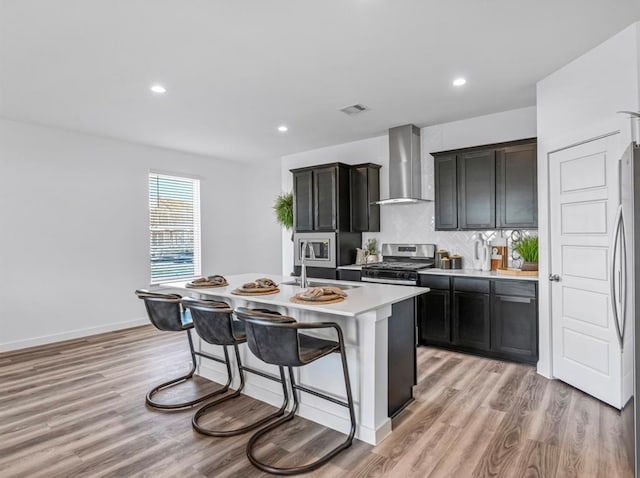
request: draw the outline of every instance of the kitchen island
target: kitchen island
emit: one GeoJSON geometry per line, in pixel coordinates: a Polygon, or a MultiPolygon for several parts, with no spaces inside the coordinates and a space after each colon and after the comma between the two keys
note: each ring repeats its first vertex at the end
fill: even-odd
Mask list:
{"type": "MultiPolygon", "coordinates": [[[[429,288],[325,280],[321,282],[344,288],[348,296],[343,302],[326,305],[312,305],[293,303],[289,299],[301,290],[292,277],[284,277],[259,273],[226,276],[229,285],[225,287],[201,289],[186,288],[187,281],[161,283],[160,288],[195,297],[223,299],[233,307],[266,308],[291,316],[300,322],[337,322],[343,330],[357,421],[356,438],[375,445],[391,433],[391,416],[397,413],[412,400],[412,387],[416,381],[415,344],[415,297],[428,292],[429,288]],[[250,297],[231,294],[233,290],[260,277],[268,277],[279,283],[280,292],[276,294],[250,297]]],[[[296,380],[304,386],[320,390],[342,400],[346,400],[339,355],[332,354],[304,367],[294,369],[296,380]]],[[[349,429],[348,412],[342,407],[309,394],[301,393],[299,415],[346,434],[349,429]]],[[[247,372],[244,394],[276,406],[281,405],[282,393],[279,384],[247,372]]],[[[198,371],[201,376],[219,383],[226,383],[226,371],[224,365],[203,359],[198,371]]],[[[245,345],[241,345],[241,358],[244,364],[277,376],[277,367],[266,364],[255,358],[245,345]]],[[[223,357],[222,348],[198,341],[202,351],[219,357],[223,357]]],[[[335,339],[335,332],[321,330],[308,333],[324,338],[335,339]]],[[[233,387],[238,386],[238,377],[234,377],[233,387]]]]}

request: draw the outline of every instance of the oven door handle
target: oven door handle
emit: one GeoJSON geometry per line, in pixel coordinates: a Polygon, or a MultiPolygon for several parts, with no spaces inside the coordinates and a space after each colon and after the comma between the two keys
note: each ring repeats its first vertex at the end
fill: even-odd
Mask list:
{"type": "Polygon", "coordinates": [[[367,282],[380,283],[390,285],[402,285],[417,286],[417,281],[407,280],[381,279],[364,277],[360,277],[362,282],[367,282]]]}

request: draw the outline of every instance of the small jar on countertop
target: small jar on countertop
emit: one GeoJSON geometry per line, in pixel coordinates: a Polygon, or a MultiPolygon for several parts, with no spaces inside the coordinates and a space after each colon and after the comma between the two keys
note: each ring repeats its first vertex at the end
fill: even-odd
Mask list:
{"type": "Polygon", "coordinates": [[[443,269],[451,269],[451,261],[449,257],[442,257],[440,263],[440,268],[443,269]]]}
{"type": "Polygon", "coordinates": [[[451,269],[462,269],[462,256],[455,254],[457,255],[452,255],[450,258],[450,263],[451,269]]]}
{"type": "Polygon", "coordinates": [[[441,262],[444,257],[448,257],[449,255],[448,251],[440,249],[436,251],[435,256],[435,268],[442,268],[441,262]]]}

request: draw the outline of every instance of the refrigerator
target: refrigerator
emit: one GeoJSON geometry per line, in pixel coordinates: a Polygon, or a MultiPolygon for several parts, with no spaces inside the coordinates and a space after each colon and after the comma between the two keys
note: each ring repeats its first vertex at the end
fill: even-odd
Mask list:
{"type": "Polygon", "coordinates": [[[640,444],[640,405],[639,401],[640,371],[640,350],[633,345],[640,344],[640,327],[637,323],[640,318],[640,300],[635,300],[640,296],[639,292],[640,269],[640,243],[635,240],[640,240],[640,219],[635,215],[640,215],[640,146],[634,141],[625,151],[620,161],[620,203],[613,232],[613,246],[611,303],[619,340],[626,354],[630,358],[627,364],[623,363],[623,388],[626,382],[632,391],[631,397],[622,410],[622,430],[628,458],[636,477],[640,476],[639,448],[640,444]]]}

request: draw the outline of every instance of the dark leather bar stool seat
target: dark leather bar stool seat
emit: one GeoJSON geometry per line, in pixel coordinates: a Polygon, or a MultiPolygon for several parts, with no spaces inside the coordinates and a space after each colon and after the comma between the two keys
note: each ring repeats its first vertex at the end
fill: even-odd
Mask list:
{"type": "MultiPolygon", "coordinates": [[[[191,334],[191,330],[194,326],[189,312],[184,310],[181,304],[182,297],[177,294],[171,294],[159,293],[146,290],[136,290],[135,295],[144,301],[148,316],[152,324],[159,330],[171,332],[186,332],[188,339],[192,364],[190,371],[185,375],[160,384],[147,393],[146,402],[149,406],[160,409],[167,410],[180,409],[190,407],[209,399],[228,390],[228,386],[189,401],[176,403],[161,403],[153,400],[153,396],[160,391],[180,384],[193,378],[197,365],[196,355],[218,361],[219,359],[200,352],[195,351],[191,334]]],[[[220,307],[228,308],[227,303],[218,303],[220,307]]]]}
{"type": "MultiPolygon", "coordinates": [[[[196,411],[192,419],[192,427],[201,434],[220,437],[238,435],[263,425],[283,415],[289,403],[284,368],[279,366],[280,378],[253,369],[242,364],[238,345],[247,342],[245,323],[233,318],[233,310],[225,303],[205,299],[183,298],[181,302],[184,309],[190,311],[194,326],[200,338],[209,344],[223,346],[228,377],[226,387],[228,391],[232,378],[232,374],[227,347],[231,346],[234,350],[239,373],[240,383],[239,387],[233,392],[204,405],[196,411]],[[283,390],[283,403],[279,410],[248,425],[230,430],[222,430],[206,428],[199,423],[209,410],[240,395],[245,385],[244,372],[254,373],[282,384],[283,390]]],[[[264,313],[265,309],[260,309],[258,313],[264,313]]],[[[266,311],[276,315],[277,312],[266,311]]]]}
{"type": "Polygon", "coordinates": [[[236,310],[236,317],[245,322],[248,347],[257,357],[267,363],[288,368],[289,378],[293,393],[293,407],[286,415],[254,433],[247,445],[246,453],[252,464],[261,470],[272,474],[287,475],[306,473],[319,468],[352,444],[356,428],[355,412],[348,370],[342,329],[337,323],[331,322],[299,323],[294,318],[261,311],[240,308],[236,310]],[[305,392],[347,408],[349,412],[351,425],[349,434],[345,440],[320,458],[309,464],[288,468],[278,467],[264,463],[256,458],[253,451],[256,444],[260,438],[294,418],[299,405],[296,391],[305,392]],[[299,385],[295,381],[292,368],[304,366],[333,353],[339,353],[341,357],[347,402],[342,401],[316,390],[299,385]],[[337,335],[337,341],[323,339],[300,333],[301,330],[319,330],[321,329],[333,329],[337,335]]]}

